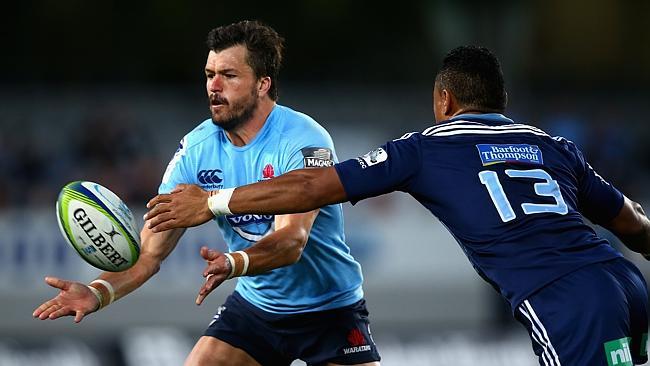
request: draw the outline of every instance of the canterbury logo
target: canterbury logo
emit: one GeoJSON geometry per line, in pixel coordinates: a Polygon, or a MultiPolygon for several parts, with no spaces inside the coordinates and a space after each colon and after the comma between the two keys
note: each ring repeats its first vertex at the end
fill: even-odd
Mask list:
{"type": "Polygon", "coordinates": [[[211,170],[202,170],[198,172],[197,179],[200,183],[205,184],[215,184],[220,183],[224,180],[219,176],[222,172],[221,170],[217,169],[213,169],[211,170]]]}

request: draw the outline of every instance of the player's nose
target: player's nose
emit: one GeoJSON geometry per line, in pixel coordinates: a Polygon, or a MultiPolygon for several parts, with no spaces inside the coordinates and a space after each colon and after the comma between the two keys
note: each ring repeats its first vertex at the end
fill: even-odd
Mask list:
{"type": "Polygon", "coordinates": [[[211,92],[217,92],[222,91],[223,84],[222,81],[221,77],[219,75],[215,75],[212,79],[208,81],[208,90],[211,92]]]}

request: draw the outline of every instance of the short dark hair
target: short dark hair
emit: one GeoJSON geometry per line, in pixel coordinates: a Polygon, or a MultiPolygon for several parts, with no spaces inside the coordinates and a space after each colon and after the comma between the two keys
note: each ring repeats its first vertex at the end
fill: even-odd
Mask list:
{"type": "Polygon", "coordinates": [[[271,77],[271,86],[269,90],[269,95],[272,100],[277,100],[278,96],[277,80],[282,60],[283,43],[284,39],[272,28],[258,21],[241,21],[232,24],[215,28],[211,30],[208,34],[206,43],[209,50],[218,52],[231,47],[239,45],[246,46],[248,53],[247,62],[252,69],[257,78],[264,77],[271,77]]]}
{"type": "Polygon", "coordinates": [[[484,47],[470,46],[461,46],[452,50],[444,57],[442,66],[436,77],[436,81],[441,89],[447,89],[455,96],[458,103],[465,107],[474,108],[482,111],[501,112],[505,111],[507,100],[507,94],[505,89],[503,75],[499,61],[491,51],[484,47]]]}

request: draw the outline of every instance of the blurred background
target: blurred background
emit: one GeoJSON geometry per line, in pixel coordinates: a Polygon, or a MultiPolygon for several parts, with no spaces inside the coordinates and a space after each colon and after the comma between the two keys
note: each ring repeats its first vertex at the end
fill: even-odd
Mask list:
{"type": "MultiPolygon", "coordinates": [[[[46,274],[88,282],[100,273],[85,263],[64,242],[55,223],[54,204],[61,186],[72,180],[92,180],[112,189],[141,217],[145,202],[156,193],[162,174],[181,137],[209,116],[204,88],[205,37],[210,28],[244,19],[262,19],[286,38],[285,60],[280,79],[280,103],[310,114],[332,133],[340,160],[355,157],[406,132],[419,131],[433,124],[431,94],[433,78],[445,52],[460,44],[489,46],[501,59],[509,95],[508,116],[577,142],[596,170],[632,198],[650,208],[650,129],[645,112],[650,100],[650,29],[647,25],[649,0],[610,0],[480,1],[476,0],[352,1],[337,0],[216,2],[40,0],[4,3],[0,32],[3,50],[0,59],[0,354],[0,365],[179,365],[233,286],[229,283],[215,291],[201,307],[193,305],[204,265],[197,252],[200,245],[225,246],[213,223],[189,231],[155,277],[136,292],[74,326],[72,320],[40,321],[30,318],[34,308],[56,293],[42,282],[46,274]]],[[[411,197],[397,193],[345,207],[347,235],[352,251],[364,267],[366,296],[371,314],[374,339],[379,345],[384,365],[537,365],[526,332],[509,318],[508,310],[491,288],[480,280],[446,230],[411,197]]],[[[650,279],[650,264],[626,252],[650,279]]]]}

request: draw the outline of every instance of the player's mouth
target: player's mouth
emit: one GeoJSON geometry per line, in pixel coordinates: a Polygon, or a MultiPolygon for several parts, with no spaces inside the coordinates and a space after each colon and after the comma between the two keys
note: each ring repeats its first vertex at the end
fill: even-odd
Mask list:
{"type": "Polygon", "coordinates": [[[217,96],[211,96],[210,99],[210,104],[211,108],[216,108],[214,109],[228,105],[228,101],[225,98],[217,96]]]}
{"type": "Polygon", "coordinates": [[[224,108],[225,108],[225,104],[211,104],[210,107],[211,111],[214,112],[215,112],[224,108]]]}

